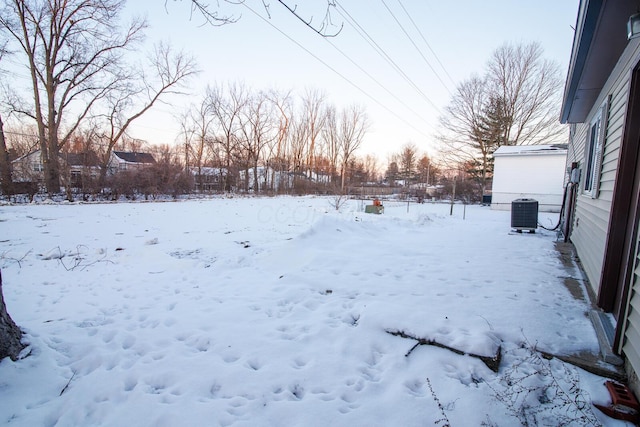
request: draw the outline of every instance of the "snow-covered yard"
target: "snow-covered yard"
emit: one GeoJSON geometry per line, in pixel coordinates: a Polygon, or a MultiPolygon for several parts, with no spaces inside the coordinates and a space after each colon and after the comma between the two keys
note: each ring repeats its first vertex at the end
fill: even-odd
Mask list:
{"type": "MultiPolygon", "coordinates": [[[[541,359],[532,347],[558,355],[597,350],[597,340],[586,314],[587,303],[574,299],[562,283],[566,275],[580,275],[563,267],[554,249],[555,234],[541,229],[536,234],[510,234],[510,214],[478,206],[456,206],[450,217],[449,205],[386,203],[384,215],[364,215],[360,201],[349,201],[339,212],[330,206],[331,198],[222,198],[218,199],[161,203],[0,205],[0,262],[8,311],[25,332],[31,355],[13,364],[8,359],[0,362],[0,424],[15,426],[272,426],[515,426],[524,420],[541,425],[559,425],[567,415],[575,425],[625,425],[591,409],[591,402],[609,404],[603,379],[558,361],[541,359]],[[498,374],[477,358],[426,344],[412,349],[416,341],[388,333],[402,332],[481,356],[492,356],[501,348],[502,360],[498,374]],[[580,394],[568,390],[578,385],[580,394]]],[[[558,214],[540,214],[546,226],[555,223],[558,214]]]]}

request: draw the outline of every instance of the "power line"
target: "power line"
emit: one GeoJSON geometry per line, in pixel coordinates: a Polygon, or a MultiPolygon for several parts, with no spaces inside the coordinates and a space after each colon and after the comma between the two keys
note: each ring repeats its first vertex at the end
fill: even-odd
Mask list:
{"type": "Polygon", "coordinates": [[[415,22],[403,4],[401,0],[397,0],[403,10],[412,24],[415,29],[421,37],[424,42],[430,51],[431,52],[442,69],[453,85],[455,86],[456,84],[444,65],[443,65],[438,56],[426,39],[424,35],[415,22]]]}
{"type": "Polygon", "coordinates": [[[338,11],[345,19],[351,23],[358,34],[384,59],[408,82],[436,111],[439,115],[440,113],[438,108],[424,92],[420,88],[384,50],[383,48],[379,46],[360,24],[349,13],[343,6],[336,1],[338,11]]]}
{"type": "Polygon", "coordinates": [[[440,76],[429,62],[415,42],[414,42],[412,38],[408,33],[402,24],[397,18],[393,12],[388,6],[385,0],[381,0],[382,3],[398,25],[402,31],[417,51],[431,71],[432,71],[438,80],[449,94],[451,94],[449,89],[441,78],[440,76]]]}
{"type": "Polygon", "coordinates": [[[372,96],[355,83],[335,69],[297,41],[291,37],[268,20],[254,10],[244,2],[241,4],[263,21],[306,52],[311,56],[360,92],[374,102],[392,114],[397,118],[424,136],[428,138],[429,136],[415,126],[383,103],[372,96]]]}
{"type": "MultiPolygon", "coordinates": [[[[384,85],[380,82],[361,66],[339,48],[331,41],[325,38],[324,40],[328,43],[341,54],[349,61],[377,84],[395,99],[402,105],[421,119],[424,119],[403,101],[395,94],[392,92],[384,85]]],[[[423,94],[427,102],[438,112],[438,107],[427,97],[423,94]]],[[[418,87],[414,88],[419,91],[418,87]]]]}

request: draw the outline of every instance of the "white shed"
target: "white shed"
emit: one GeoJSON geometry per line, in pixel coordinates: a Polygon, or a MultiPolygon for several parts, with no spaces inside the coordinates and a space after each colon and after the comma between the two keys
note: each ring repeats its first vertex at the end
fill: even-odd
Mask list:
{"type": "Polygon", "coordinates": [[[523,198],[537,200],[539,212],[559,212],[562,204],[567,150],[567,144],[556,144],[554,145],[503,146],[494,151],[494,170],[491,208],[497,210],[511,210],[511,204],[514,200],[523,198]]]}

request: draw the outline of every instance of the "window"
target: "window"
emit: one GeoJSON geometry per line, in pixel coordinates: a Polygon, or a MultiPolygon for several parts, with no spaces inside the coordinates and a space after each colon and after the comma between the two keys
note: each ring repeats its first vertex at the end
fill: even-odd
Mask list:
{"type": "Polygon", "coordinates": [[[606,102],[599,110],[596,116],[591,123],[586,142],[585,150],[585,160],[586,164],[584,186],[584,193],[589,195],[593,198],[597,198],[599,189],[602,161],[604,141],[606,126],[606,117],[608,102],[606,102]]]}
{"type": "Polygon", "coordinates": [[[37,163],[33,163],[32,167],[34,172],[43,172],[44,170],[43,164],[41,163],[35,162],[37,163]]]}

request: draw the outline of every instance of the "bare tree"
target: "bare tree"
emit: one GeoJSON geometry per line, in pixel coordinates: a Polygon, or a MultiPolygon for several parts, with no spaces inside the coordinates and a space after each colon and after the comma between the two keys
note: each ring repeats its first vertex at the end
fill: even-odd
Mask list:
{"type": "MultiPolygon", "coordinates": [[[[17,360],[19,354],[24,347],[21,342],[22,332],[12,319],[7,311],[2,288],[2,275],[0,269],[0,361],[6,357],[10,357],[13,361],[17,360]]],[[[6,195],[10,195],[13,189],[9,153],[5,136],[3,119],[0,112],[0,180],[2,193],[6,195]]],[[[6,53],[6,42],[0,46],[0,61],[6,53]]]]}
{"type": "MultiPolygon", "coordinates": [[[[245,165],[253,170],[253,186],[255,193],[260,190],[258,168],[261,156],[266,147],[269,143],[277,138],[274,108],[266,93],[262,92],[258,92],[249,98],[242,113],[240,118],[241,124],[240,128],[243,135],[243,147],[247,161],[245,165]]],[[[247,173],[245,183],[247,187],[249,178],[247,173]]]]}
{"type": "Polygon", "coordinates": [[[292,113],[291,92],[280,92],[272,90],[268,95],[276,111],[277,121],[278,122],[276,136],[268,145],[268,162],[271,167],[271,190],[282,190],[283,178],[283,172],[288,170],[287,153],[287,144],[289,137],[292,113]],[[276,176],[280,176],[280,181],[276,183],[276,176]]]}
{"type": "Polygon", "coordinates": [[[502,124],[500,141],[508,145],[520,145],[543,144],[556,141],[564,128],[558,120],[561,93],[563,82],[558,64],[543,58],[543,49],[537,41],[532,43],[516,45],[506,44],[495,50],[488,64],[487,77],[491,92],[493,104],[489,110],[502,124]]]}
{"type": "MultiPolygon", "coordinates": [[[[292,5],[282,0],[277,0],[278,3],[310,29],[323,37],[336,37],[341,31],[344,25],[336,26],[333,22],[331,13],[336,4],[335,0],[326,0],[326,7],[322,19],[314,21],[313,15],[308,18],[303,16],[299,13],[297,4],[292,5]]],[[[211,10],[207,2],[199,0],[191,0],[192,7],[191,8],[192,13],[197,12],[201,14],[208,23],[217,26],[237,21],[232,17],[219,15],[217,10],[211,10]]],[[[270,3],[263,1],[264,8],[270,18],[270,3]]],[[[233,1],[227,0],[227,3],[238,4],[242,4],[246,0],[233,1]]],[[[168,0],[164,0],[166,5],[168,0]]]]}
{"type": "Polygon", "coordinates": [[[57,0],[45,2],[40,0],[8,0],[0,11],[0,27],[6,30],[17,44],[29,70],[34,101],[33,108],[22,112],[35,120],[38,130],[47,189],[49,193],[59,192],[59,152],[98,100],[102,99],[121,79],[122,71],[120,67],[122,54],[140,39],[146,24],[145,20],[135,19],[122,31],[116,23],[125,4],[123,0],[57,0]]]}
{"type": "Polygon", "coordinates": [[[207,89],[207,97],[211,113],[215,119],[214,123],[216,135],[216,140],[222,148],[223,162],[227,172],[223,176],[223,189],[226,190],[229,184],[228,180],[231,170],[232,160],[234,153],[238,147],[238,136],[240,124],[240,116],[247,102],[248,98],[247,90],[243,84],[236,83],[228,86],[229,96],[224,95],[224,86],[218,86],[207,89]]]}
{"type": "Polygon", "coordinates": [[[444,160],[451,165],[462,164],[471,164],[478,165],[480,181],[484,192],[492,170],[491,163],[491,155],[496,148],[495,142],[487,137],[483,130],[484,110],[489,98],[486,79],[475,76],[460,84],[440,121],[441,126],[444,131],[439,137],[441,144],[441,153],[444,160]]]}
{"type": "Polygon", "coordinates": [[[9,315],[7,311],[2,290],[2,275],[0,269],[0,361],[6,357],[10,357],[14,361],[18,359],[19,354],[24,347],[24,346],[21,342],[22,332],[9,315]]]}
{"type": "MultiPolygon", "coordinates": [[[[4,131],[4,123],[2,119],[2,112],[0,112],[0,189],[4,195],[10,194],[12,190],[12,179],[10,158],[4,131]]],[[[7,47],[7,42],[0,43],[0,64],[7,53],[6,45],[7,47]]],[[[0,73],[2,73],[1,69],[0,73]]]]}
{"type": "Polygon", "coordinates": [[[399,155],[400,169],[401,176],[408,182],[413,178],[416,172],[418,150],[414,143],[406,143],[402,148],[399,155]]]}
{"type": "Polygon", "coordinates": [[[102,159],[101,181],[104,181],[108,163],[113,149],[126,133],[132,123],[152,108],[163,96],[181,94],[180,90],[188,79],[197,73],[195,60],[183,52],[174,52],[170,46],[164,44],[160,44],[155,47],[154,53],[146,67],[154,71],[149,76],[142,70],[140,79],[125,81],[115,90],[111,91],[107,98],[108,110],[106,115],[107,125],[106,135],[108,143],[102,159]]]}
{"type": "Polygon", "coordinates": [[[199,104],[192,104],[188,111],[179,119],[182,130],[181,133],[185,139],[185,171],[190,173],[190,167],[194,168],[197,179],[200,180],[197,184],[199,189],[203,189],[203,167],[211,158],[214,138],[213,129],[214,118],[211,113],[208,100],[205,96],[199,104]]]}
{"type": "Polygon", "coordinates": [[[367,154],[364,159],[364,166],[368,181],[378,181],[379,177],[378,166],[378,159],[373,155],[367,154]]]}
{"type": "Polygon", "coordinates": [[[322,134],[324,140],[324,144],[326,148],[326,154],[329,166],[330,183],[333,183],[336,178],[338,169],[338,164],[340,153],[340,145],[338,124],[338,120],[335,106],[332,105],[327,107],[325,114],[325,125],[323,129],[322,134]]]}
{"type": "Polygon", "coordinates": [[[483,193],[493,172],[492,153],[501,145],[541,144],[556,142],[563,128],[557,120],[562,84],[558,65],[542,58],[543,51],[538,43],[517,45],[506,44],[496,49],[489,61],[484,75],[471,77],[459,85],[440,120],[441,132],[438,137],[442,144],[442,155],[450,163],[464,164],[479,181],[483,193]]]}
{"type": "Polygon", "coordinates": [[[353,105],[344,109],[341,114],[339,138],[340,142],[341,160],[341,191],[344,191],[347,167],[352,155],[360,146],[368,129],[369,125],[367,116],[363,109],[357,105],[353,105]]]}
{"type": "Polygon", "coordinates": [[[318,140],[325,122],[325,110],[324,106],[326,95],[320,91],[308,89],[303,98],[303,113],[304,121],[308,128],[306,133],[309,140],[306,165],[310,175],[316,172],[315,159],[318,140]]]}
{"type": "Polygon", "coordinates": [[[4,124],[2,120],[2,115],[0,112],[0,185],[1,183],[0,189],[3,194],[7,195],[11,194],[12,190],[12,182],[11,165],[10,158],[4,131],[4,124]]]}
{"type": "Polygon", "coordinates": [[[177,138],[182,138],[184,159],[184,163],[185,171],[188,171],[191,166],[190,157],[190,152],[193,151],[192,145],[195,138],[196,126],[192,119],[193,110],[196,109],[195,104],[192,104],[188,109],[178,112],[174,116],[180,128],[180,131],[177,138]]]}
{"type": "Polygon", "coordinates": [[[300,174],[303,174],[305,156],[307,152],[308,140],[308,127],[305,120],[299,116],[293,115],[291,119],[291,131],[289,134],[289,144],[291,164],[292,164],[294,175],[294,180],[293,184],[297,189],[300,174]]]}
{"type": "MultiPolygon", "coordinates": [[[[197,13],[204,17],[207,23],[215,26],[219,26],[229,24],[237,21],[237,19],[231,16],[220,15],[217,10],[211,10],[209,5],[206,2],[198,0],[191,0],[191,10],[192,16],[197,13]]],[[[165,9],[169,1],[170,0],[165,0],[165,9]]]]}

